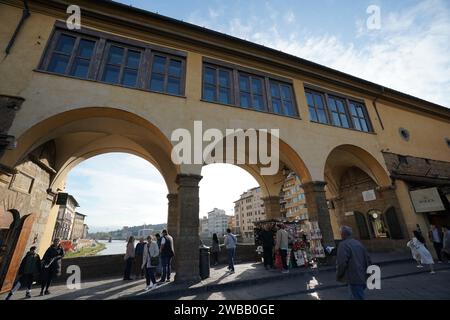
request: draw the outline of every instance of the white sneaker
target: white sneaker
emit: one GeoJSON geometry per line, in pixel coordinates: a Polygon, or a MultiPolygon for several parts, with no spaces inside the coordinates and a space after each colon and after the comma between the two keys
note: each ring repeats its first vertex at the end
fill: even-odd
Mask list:
{"type": "Polygon", "coordinates": [[[148,285],[147,287],[146,285],[145,291],[149,291],[152,287],[152,285],[148,285]]]}
{"type": "Polygon", "coordinates": [[[158,286],[155,284],[157,283],[153,284],[150,286],[150,291],[151,291],[157,288],[158,286]]]}

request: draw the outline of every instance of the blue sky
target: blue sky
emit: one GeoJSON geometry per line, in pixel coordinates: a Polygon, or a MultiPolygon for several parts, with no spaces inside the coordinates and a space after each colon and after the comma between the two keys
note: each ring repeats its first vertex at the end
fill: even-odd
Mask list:
{"type": "MultiPolygon", "coordinates": [[[[175,1],[122,0],[120,2],[215,30],[292,54],[397,90],[446,106],[450,108],[450,1],[442,0],[376,0],[326,0],[320,1],[278,0],[274,1],[244,0],[229,1],[205,0],[175,1]],[[371,4],[380,7],[380,28],[372,31],[367,28],[366,22],[370,15],[366,11],[371,4]]],[[[129,155],[104,155],[84,162],[70,173],[67,190],[79,195],[82,206],[79,210],[89,215],[88,222],[94,226],[116,226],[165,221],[167,208],[166,191],[164,183],[158,172],[144,161],[129,155]],[[123,168],[130,166],[131,174],[123,175],[123,168]],[[98,190],[108,190],[109,196],[98,190]]],[[[215,165],[205,168],[205,176],[201,183],[201,216],[216,206],[231,212],[232,203],[240,193],[257,184],[248,174],[238,168],[215,165]],[[232,185],[236,181],[240,181],[239,189],[232,185]]]]}

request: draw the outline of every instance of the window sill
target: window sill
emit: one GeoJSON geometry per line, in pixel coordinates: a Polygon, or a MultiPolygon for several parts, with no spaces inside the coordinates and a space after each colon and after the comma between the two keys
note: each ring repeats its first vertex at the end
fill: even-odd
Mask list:
{"type": "Polygon", "coordinates": [[[356,129],[343,127],[337,126],[331,124],[318,122],[319,121],[310,120],[310,122],[316,124],[323,125],[334,128],[343,129],[349,130],[355,132],[369,134],[376,135],[376,133],[372,131],[367,131],[369,132],[363,131],[361,131],[356,129]]]}
{"type": "Polygon", "coordinates": [[[135,90],[143,92],[160,94],[168,96],[173,97],[183,98],[186,99],[186,95],[176,95],[163,92],[154,91],[146,89],[134,87],[131,87],[119,84],[114,84],[92,79],[82,78],[74,76],[61,74],[38,69],[34,69],[33,71],[39,73],[40,73],[57,76],[67,78],[78,80],[87,81],[100,84],[117,87],[133,90],[135,90]]]}
{"type": "Polygon", "coordinates": [[[243,110],[252,111],[256,112],[261,113],[278,116],[288,118],[299,120],[303,120],[298,116],[292,116],[280,114],[275,113],[267,111],[264,111],[253,109],[243,107],[233,104],[229,104],[217,102],[209,101],[204,99],[200,99],[200,101],[216,105],[231,107],[236,108],[243,110]]]}

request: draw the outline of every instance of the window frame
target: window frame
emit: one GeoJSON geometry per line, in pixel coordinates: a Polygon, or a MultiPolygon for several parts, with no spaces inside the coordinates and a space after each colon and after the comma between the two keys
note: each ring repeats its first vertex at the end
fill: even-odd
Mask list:
{"type": "MultiPolygon", "coordinates": [[[[64,21],[56,21],[41,56],[38,66],[34,71],[55,75],[83,80],[85,80],[137,90],[168,95],[178,97],[185,97],[187,57],[187,52],[165,47],[112,34],[83,27],[81,30],[72,31],[68,29],[64,21]],[[61,33],[63,33],[78,38],[97,41],[91,59],[87,78],[82,78],[68,74],[68,72],[63,74],[49,71],[47,69],[57,42],[61,33]],[[130,86],[119,83],[110,83],[102,80],[104,68],[109,50],[107,46],[111,43],[115,43],[118,47],[126,47],[141,52],[141,56],[137,79],[136,86],[130,86]],[[152,65],[152,55],[154,52],[172,56],[182,61],[181,88],[182,93],[178,95],[165,92],[154,91],[147,88],[147,80],[150,81],[150,77],[152,65]]],[[[123,70],[127,66],[121,66],[121,81],[123,70]]],[[[66,69],[71,71],[73,62],[66,69]]],[[[74,56],[75,46],[71,53],[71,58],[74,56]]],[[[70,60],[75,60],[75,56],[70,60]]]]}
{"type": "Polygon", "coordinates": [[[215,64],[206,62],[202,63],[202,98],[203,100],[211,103],[215,103],[227,105],[233,105],[236,103],[235,88],[234,70],[230,68],[215,64]],[[230,88],[229,86],[230,94],[230,103],[219,102],[220,90],[222,88],[227,88],[220,85],[219,75],[221,70],[224,70],[230,72],[230,88]],[[206,99],[205,94],[205,84],[210,84],[205,82],[205,76],[207,67],[215,70],[215,94],[216,99],[212,101],[206,99]]]}
{"type": "Polygon", "coordinates": [[[228,62],[204,56],[202,60],[202,77],[201,81],[202,85],[201,101],[205,102],[234,107],[247,110],[272,114],[274,115],[297,119],[301,119],[297,101],[297,97],[292,79],[249,68],[228,62]],[[205,65],[225,69],[232,71],[232,94],[233,98],[230,104],[217,101],[211,101],[206,99],[204,95],[204,87],[205,65]],[[240,97],[239,76],[240,72],[248,75],[261,78],[263,82],[263,99],[265,106],[265,111],[254,108],[240,106],[240,97]],[[270,81],[278,82],[289,87],[292,95],[292,102],[295,115],[289,115],[282,113],[277,113],[273,112],[270,89],[270,81]]]}
{"type": "Polygon", "coordinates": [[[265,78],[255,74],[249,73],[245,71],[238,70],[237,77],[238,75],[238,80],[236,84],[236,88],[238,92],[237,99],[237,105],[242,108],[246,109],[259,111],[264,112],[269,112],[268,103],[268,94],[266,88],[265,78]],[[240,76],[248,77],[249,85],[248,91],[242,90],[240,86],[240,76]],[[249,94],[250,100],[250,107],[245,107],[241,105],[241,93],[249,94]],[[257,79],[261,81],[261,94],[255,93],[253,89],[253,79],[257,79]],[[262,96],[263,110],[261,110],[254,106],[254,96],[262,96]]]}
{"type": "Polygon", "coordinates": [[[182,57],[168,53],[155,50],[152,50],[151,55],[149,62],[149,66],[147,69],[148,74],[145,79],[145,89],[148,91],[158,93],[166,94],[174,96],[185,96],[186,68],[186,59],[182,57]],[[157,55],[166,57],[166,64],[164,68],[164,83],[163,85],[164,91],[157,91],[151,89],[151,82],[153,71],[153,65],[155,56],[159,56],[157,55]],[[177,94],[170,93],[167,91],[169,78],[170,77],[169,72],[170,63],[171,59],[177,60],[181,60],[181,66],[180,85],[181,93],[177,94]]]}
{"type": "MultiPolygon", "coordinates": [[[[312,120],[310,113],[309,115],[310,121],[314,123],[323,124],[345,129],[349,129],[354,131],[372,134],[375,134],[374,128],[371,121],[365,101],[363,99],[347,96],[343,94],[325,89],[317,86],[305,83],[304,88],[306,103],[309,113],[309,107],[306,95],[308,92],[322,95],[325,102],[325,110],[328,118],[328,122],[324,123],[319,121],[312,120]],[[344,107],[349,125],[348,128],[343,126],[335,125],[333,121],[332,112],[329,105],[329,97],[338,99],[344,102],[344,107]],[[356,128],[353,121],[353,117],[350,111],[350,103],[356,104],[362,107],[362,111],[369,131],[360,130],[356,128]]],[[[363,118],[358,117],[359,120],[363,118]]]]}

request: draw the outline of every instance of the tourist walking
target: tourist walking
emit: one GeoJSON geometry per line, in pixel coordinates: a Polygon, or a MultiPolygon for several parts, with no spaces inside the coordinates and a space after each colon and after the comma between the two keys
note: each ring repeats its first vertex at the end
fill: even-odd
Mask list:
{"type": "Polygon", "coordinates": [[[61,247],[60,240],[61,239],[55,238],[51,246],[47,249],[43,257],[43,263],[41,269],[41,289],[40,296],[50,294],[49,288],[54,277],[61,274],[61,261],[64,256],[64,249],[61,247]]]}
{"type": "Polygon", "coordinates": [[[351,299],[356,300],[365,300],[365,294],[366,282],[368,277],[367,272],[367,268],[371,263],[370,258],[366,249],[360,242],[352,238],[352,229],[347,226],[341,227],[341,234],[342,240],[339,244],[337,250],[337,266],[336,277],[337,281],[348,284],[351,299]]]}
{"type": "Polygon", "coordinates": [[[434,274],[434,266],[433,268],[434,262],[432,256],[428,249],[425,246],[425,240],[421,234],[417,231],[413,231],[413,237],[411,241],[409,242],[410,246],[414,247],[414,248],[420,256],[421,262],[421,264],[425,265],[429,265],[431,275],[432,274],[434,274]]]}
{"type": "MultiPolygon", "coordinates": [[[[156,277],[159,277],[160,279],[162,272],[162,264],[161,259],[159,259],[159,263],[156,269],[156,277]]],[[[158,233],[155,234],[155,235],[157,246],[158,244],[158,250],[160,250],[161,244],[161,235],[158,233]]]]}
{"type": "Polygon", "coordinates": [[[144,250],[146,243],[144,242],[144,238],[140,237],[139,242],[136,246],[135,251],[135,271],[136,279],[143,278],[144,276],[144,272],[145,270],[141,267],[143,263],[143,256],[144,250]]]}
{"type": "Polygon", "coordinates": [[[39,255],[35,252],[36,248],[35,246],[32,246],[29,251],[23,259],[20,265],[18,273],[18,279],[13,285],[13,287],[6,297],[6,300],[9,300],[14,294],[22,285],[27,288],[25,298],[31,298],[31,289],[33,280],[38,278],[40,274],[41,268],[41,261],[39,255]]]}
{"type": "Polygon", "coordinates": [[[267,224],[265,228],[260,234],[260,238],[262,242],[264,259],[264,266],[266,270],[273,268],[273,251],[275,243],[272,230],[271,225],[267,224]]]}
{"type": "Polygon", "coordinates": [[[162,275],[159,283],[168,282],[170,281],[171,271],[171,261],[174,256],[174,247],[173,238],[168,234],[167,230],[163,230],[162,233],[160,252],[161,261],[162,267],[162,275]]]}
{"type": "Polygon", "coordinates": [[[143,261],[141,267],[141,269],[145,270],[146,284],[146,291],[155,289],[157,286],[154,271],[159,263],[159,251],[157,243],[152,237],[148,235],[147,242],[144,246],[143,255],[143,261]]]}
{"type": "Polygon", "coordinates": [[[287,256],[289,237],[288,233],[285,229],[285,225],[281,223],[278,227],[278,230],[276,234],[276,241],[275,250],[278,251],[281,257],[282,263],[282,273],[289,273],[289,268],[287,264],[287,256]]]}
{"type": "Polygon", "coordinates": [[[448,226],[444,226],[443,229],[443,247],[441,251],[441,255],[444,262],[445,261],[448,263],[450,263],[450,227],[448,226]]]}
{"type": "Polygon", "coordinates": [[[410,248],[413,258],[417,263],[417,268],[423,268],[423,266],[421,263],[421,257],[415,246],[414,247],[413,242],[411,239],[409,242],[408,240],[407,247],[409,247],[410,248]]]}
{"type": "Polygon", "coordinates": [[[218,259],[220,251],[220,243],[216,233],[213,234],[213,235],[211,251],[213,259],[213,264],[214,266],[218,265],[218,263],[219,259],[218,259]]]}
{"type": "Polygon", "coordinates": [[[228,269],[230,273],[235,273],[234,262],[235,253],[236,249],[237,239],[236,235],[232,234],[230,228],[226,229],[227,233],[224,237],[224,244],[227,250],[228,258],[228,269]]]}
{"type": "Polygon", "coordinates": [[[124,257],[125,263],[125,267],[123,280],[132,280],[130,276],[131,275],[132,265],[133,261],[135,257],[135,249],[134,245],[135,239],[133,236],[130,236],[127,243],[126,249],[126,253],[124,257]]]}
{"type": "Polygon", "coordinates": [[[431,225],[431,229],[429,233],[429,238],[431,242],[432,240],[433,246],[437,255],[438,261],[438,263],[442,263],[441,252],[441,251],[443,247],[443,236],[441,230],[435,225],[431,225]]]}

